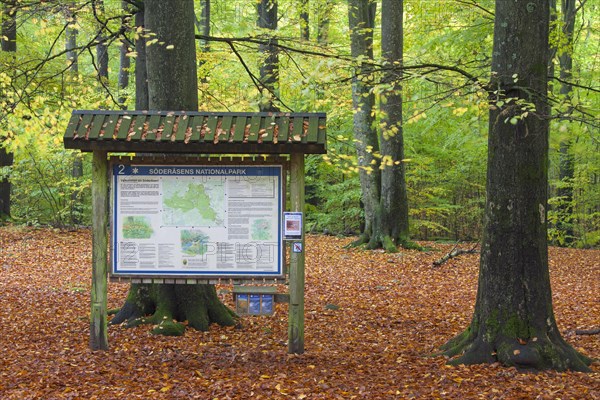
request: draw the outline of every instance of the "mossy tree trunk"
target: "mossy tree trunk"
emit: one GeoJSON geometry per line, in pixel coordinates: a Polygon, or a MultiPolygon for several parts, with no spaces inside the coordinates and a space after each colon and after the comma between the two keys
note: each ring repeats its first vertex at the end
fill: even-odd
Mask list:
{"type": "MultiPolygon", "coordinates": [[[[146,60],[148,77],[149,106],[151,110],[177,110],[196,111],[198,107],[197,80],[194,34],[194,18],[193,0],[176,0],[167,2],[160,0],[145,0],[144,4],[145,10],[145,28],[158,37],[159,42],[148,47],[146,60]]],[[[211,322],[223,325],[234,325],[236,321],[235,314],[219,300],[214,285],[202,284],[132,284],[124,305],[111,321],[111,325],[127,322],[128,327],[146,323],[156,325],[152,333],[168,335],[182,335],[185,329],[184,321],[188,321],[188,326],[200,330],[207,330],[211,322]]]]}
{"type": "Polygon", "coordinates": [[[384,72],[382,82],[388,89],[381,96],[381,131],[378,138],[374,117],[375,97],[371,89],[374,85],[372,65],[373,55],[373,33],[377,3],[371,0],[354,0],[349,2],[349,20],[352,57],[358,60],[352,88],[354,115],[354,131],[364,211],[364,229],[360,237],[351,246],[365,245],[367,249],[383,248],[387,251],[396,252],[397,246],[412,247],[416,246],[409,241],[408,208],[404,165],[402,161],[404,157],[404,147],[402,125],[402,101],[401,90],[403,43],[403,1],[391,0],[382,2],[382,57],[384,61],[384,72]]]}
{"type": "Polygon", "coordinates": [[[449,357],[461,355],[451,362],[457,364],[492,363],[498,361],[505,365],[528,369],[587,370],[590,360],[576,351],[562,339],[553,314],[547,250],[548,118],[547,89],[549,6],[548,0],[517,0],[513,2],[497,0],[496,6],[492,70],[492,86],[493,90],[489,120],[487,191],[484,232],[482,243],[478,291],[474,314],[470,327],[442,347],[449,357]]]}
{"type": "Polygon", "coordinates": [[[396,251],[396,246],[401,245],[407,247],[411,245],[409,241],[408,204],[405,174],[403,129],[402,122],[402,98],[401,91],[403,47],[403,0],[383,0],[382,5],[382,55],[385,71],[382,82],[390,89],[382,93],[381,104],[381,122],[380,143],[383,168],[381,172],[381,198],[378,212],[381,214],[379,228],[373,235],[368,247],[377,248],[382,247],[388,251],[396,251]]]}

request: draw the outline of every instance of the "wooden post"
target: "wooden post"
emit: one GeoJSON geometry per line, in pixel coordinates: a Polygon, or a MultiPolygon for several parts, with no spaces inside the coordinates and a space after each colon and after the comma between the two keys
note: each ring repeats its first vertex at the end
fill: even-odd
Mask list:
{"type": "MultiPolygon", "coordinates": [[[[304,234],[301,239],[293,242],[301,242],[302,252],[291,252],[290,259],[289,284],[290,298],[288,320],[288,354],[300,354],[304,353],[304,293],[305,275],[304,234]]],[[[304,153],[291,153],[291,160],[290,189],[291,211],[304,212],[304,194],[305,186],[304,153]]]]}
{"type": "Polygon", "coordinates": [[[107,233],[108,211],[108,167],[107,152],[94,150],[92,164],[92,221],[93,225],[92,236],[92,278],[91,301],[90,336],[90,350],[108,350],[107,325],[107,274],[108,270],[107,255],[107,248],[108,238],[107,233]]]}

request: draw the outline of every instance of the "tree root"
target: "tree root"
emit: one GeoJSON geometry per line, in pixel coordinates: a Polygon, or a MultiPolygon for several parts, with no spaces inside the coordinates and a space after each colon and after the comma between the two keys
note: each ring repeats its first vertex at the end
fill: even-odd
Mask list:
{"type": "Polygon", "coordinates": [[[391,236],[387,235],[381,236],[383,237],[369,235],[364,233],[360,235],[358,239],[343,247],[346,248],[354,248],[363,246],[367,250],[371,250],[382,249],[389,253],[394,253],[398,252],[398,247],[402,247],[403,249],[423,251],[423,247],[417,243],[406,239],[402,239],[394,240],[391,236]]]}
{"type": "Polygon", "coordinates": [[[370,235],[364,234],[364,233],[360,235],[358,239],[352,242],[345,246],[343,247],[346,248],[352,248],[359,247],[368,243],[369,243],[370,239],[370,235]]]}
{"type": "Polygon", "coordinates": [[[449,365],[492,363],[498,362],[506,366],[511,366],[521,370],[542,370],[551,369],[561,371],[569,370],[585,372],[591,372],[589,366],[593,360],[579,353],[569,345],[558,335],[551,335],[544,338],[533,338],[527,341],[515,338],[510,338],[498,335],[493,341],[487,341],[480,335],[471,334],[471,327],[452,339],[441,348],[441,354],[451,358],[449,365]]]}
{"type": "Polygon", "coordinates": [[[223,326],[232,326],[238,323],[238,316],[219,300],[213,285],[132,285],[128,297],[123,306],[109,323],[111,325],[126,323],[127,328],[147,324],[155,325],[151,333],[172,336],[179,336],[184,334],[186,326],[182,321],[187,321],[187,326],[202,331],[206,331],[211,323],[216,323],[223,326]]]}

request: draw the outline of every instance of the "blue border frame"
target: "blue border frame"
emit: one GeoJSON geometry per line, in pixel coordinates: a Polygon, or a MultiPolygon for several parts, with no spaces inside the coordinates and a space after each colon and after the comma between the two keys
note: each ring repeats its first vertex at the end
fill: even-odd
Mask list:
{"type": "Polygon", "coordinates": [[[110,274],[116,277],[128,277],[141,278],[145,277],[160,278],[174,278],[178,277],[201,278],[205,277],[213,279],[220,277],[228,278],[261,277],[283,277],[284,273],[282,266],[283,253],[284,249],[282,229],[283,211],[283,165],[276,164],[260,165],[219,165],[201,164],[197,165],[181,164],[133,164],[125,162],[114,162],[111,167],[113,199],[111,204],[112,220],[111,232],[112,256],[110,274]],[[245,172],[243,176],[274,176],[278,178],[278,204],[277,217],[278,225],[277,272],[231,271],[168,271],[146,270],[119,272],[117,263],[118,257],[118,250],[116,230],[118,226],[117,200],[118,176],[140,175],[145,176],[234,176],[239,175],[242,168],[245,172]],[[135,174],[133,168],[137,168],[135,174]]]}

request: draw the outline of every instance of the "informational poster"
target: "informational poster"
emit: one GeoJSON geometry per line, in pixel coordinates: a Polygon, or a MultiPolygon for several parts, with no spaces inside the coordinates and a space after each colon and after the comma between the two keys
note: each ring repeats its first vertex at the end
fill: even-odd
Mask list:
{"type": "Polygon", "coordinates": [[[113,204],[112,215],[112,274],[118,276],[223,276],[227,277],[248,276],[282,276],[282,166],[212,165],[147,165],[113,164],[112,171],[113,204]]]}
{"type": "Polygon", "coordinates": [[[284,212],[284,239],[287,240],[302,239],[303,225],[302,218],[303,214],[302,212],[284,212]]]}

